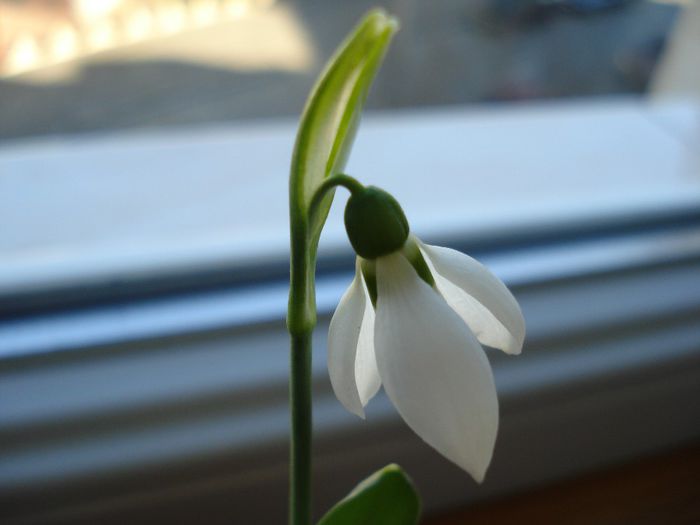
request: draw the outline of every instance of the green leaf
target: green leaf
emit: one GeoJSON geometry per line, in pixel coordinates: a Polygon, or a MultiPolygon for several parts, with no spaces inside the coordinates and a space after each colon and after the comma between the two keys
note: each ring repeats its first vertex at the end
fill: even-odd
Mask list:
{"type": "Polygon", "coordinates": [[[420,512],[420,501],[416,489],[404,471],[397,465],[388,465],[359,484],[348,496],[333,507],[320,521],[317,525],[414,525],[418,523],[420,512]]]}
{"type": "Polygon", "coordinates": [[[370,11],[338,49],[319,78],[309,97],[302,116],[292,159],[290,183],[290,205],[292,234],[299,235],[301,230],[312,246],[320,233],[332,201],[332,192],[322,201],[311,225],[308,215],[308,208],[315,191],[325,178],[341,171],[344,167],[348,157],[359,121],[361,110],[372,82],[383,58],[390,41],[398,26],[397,22],[381,9],[370,11]]]}

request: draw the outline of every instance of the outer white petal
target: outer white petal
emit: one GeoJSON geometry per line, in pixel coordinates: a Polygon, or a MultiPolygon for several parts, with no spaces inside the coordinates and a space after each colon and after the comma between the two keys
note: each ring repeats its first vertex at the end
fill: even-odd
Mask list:
{"type": "Polygon", "coordinates": [[[448,303],[463,319],[482,343],[510,354],[517,354],[521,352],[525,336],[525,323],[520,307],[511,293],[503,283],[483,265],[474,259],[458,251],[447,248],[427,245],[418,243],[433,273],[438,289],[448,303]]]}
{"type": "Polygon", "coordinates": [[[386,392],[407,424],[425,441],[446,457],[470,473],[478,483],[482,481],[491,459],[498,427],[498,402],[491,368],[480,344],[465,324],[436,291],[420,279],[403,255],[393,254],[377,260],[378,297],[375,328],[376,355],[382,381],[386,392]]]}
{"type": "Polygon", "coordinates": [[[364,285],[358,264],[353,282],[343,296],[330,322],[328,341],[328,366],[331,383],[337,397],[347,410],[363,418],[365,417],[363,408],[371,397],[375,395],[381,385],[374,354],[373,334],[374,312],[364,285]]]}

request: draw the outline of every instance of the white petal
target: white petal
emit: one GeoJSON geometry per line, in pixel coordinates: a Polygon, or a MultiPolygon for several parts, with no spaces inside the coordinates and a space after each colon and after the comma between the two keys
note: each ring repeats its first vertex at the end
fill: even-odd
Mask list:
{"type": "Polygon", "coordinates": [[[438,289],[448,303],[463,319],[483,344],[500,349],[509,354],[517,354],[521,352],[525,336],[525,323],[520,307],[511,293],[503,283],[483,265],[474,259],[458,251],[447,248],[427,245],[420,243],[421,249],[433,273],[438,289]]]}
{"type": "Polygon", "coordinates": [[[355,364],[355,375],[357,388],[362,406],[366,406],[370,399],[376,395],[381,386],[381,381],[376,361],[374,345],[374,334],[375,312],[370,300],[369,295],[363,283],[362,287],[364,292],[366,305],[358,341],[355,364]]]}
{"type": "Polygon", "coordinates": [[[383,385],[388,395],[407,424],[424,440],[442,454],[471,474],[478,482],[482,481],[491,459],[498,426],[498,403],[491,368],[482,348],[467,326],[436,291],[419,278],[403,255],[393,254],[377,260],[378,297],[375,328],[376,357],[383,385]]]}
{"type": "Polygon", "coordinates": [[[328,366],[331,383],[336,396],[347,410],[363,418],[365,417],[363,408],[371,397],[375,395],[381,384],[374,354],[373,335],[374,314],[358,265],[354,280],[343,296],[330,322],[328,340],[328,366]]]}

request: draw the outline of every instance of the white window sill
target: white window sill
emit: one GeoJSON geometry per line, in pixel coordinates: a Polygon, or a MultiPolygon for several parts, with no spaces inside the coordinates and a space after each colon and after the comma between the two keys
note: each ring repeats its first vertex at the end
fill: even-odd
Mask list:
{"type": "MultiPolygon", "coordinates": [[[[61,289],[190,273],[194,269],[249,273],[259,264],[287,266],[287,178],[296,122],[270,122],[239,127],[31,141],[0,147],[0,221],[4,226],[0,246],[0,298],[35,290],[61,289]]],[[[346,171],[394,193],[404,206],[415,232],[427,238],[453,238],[495,241],[583,228],[595,229],[636,222],[652,223],[660,218],[684,217],[696,209],[700,196],[697,149],[700,103],[692,101],[653,104],[635,98],[598,102],[560,103],[494,110],[447,109],[367,115],[346,171]]],[[[341,219],[342,206],[335,205],[321,244],[321,256],[345,256],[348,252],[341,219]]]]}

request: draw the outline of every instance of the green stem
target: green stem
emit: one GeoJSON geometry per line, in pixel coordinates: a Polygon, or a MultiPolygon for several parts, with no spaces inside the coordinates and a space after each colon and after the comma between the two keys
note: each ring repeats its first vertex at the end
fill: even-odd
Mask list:
{"type": "Polygon", "coordinates": [[[311,499],[312,399],[311,369],[312,349],[312,335],[316,320],[316,312],[314,288],[315,254],[306,233],[305,223],[292,217],[292,223],[297,224],[298,228],[292,228],[291,243],[290,288],[287,322],[291,340],[290,371],[290,420],[291,427],[290,456],[289,525],[311,525],[311,499]]]}
{"type": "Polygon", "coordinates": [[[311,331],[304,333],[291,335],[290,407],[291,417],[290,506],[289,521],[290,525],[311,525],[311,454],[312,432],[311,357],[311,331]]]}

